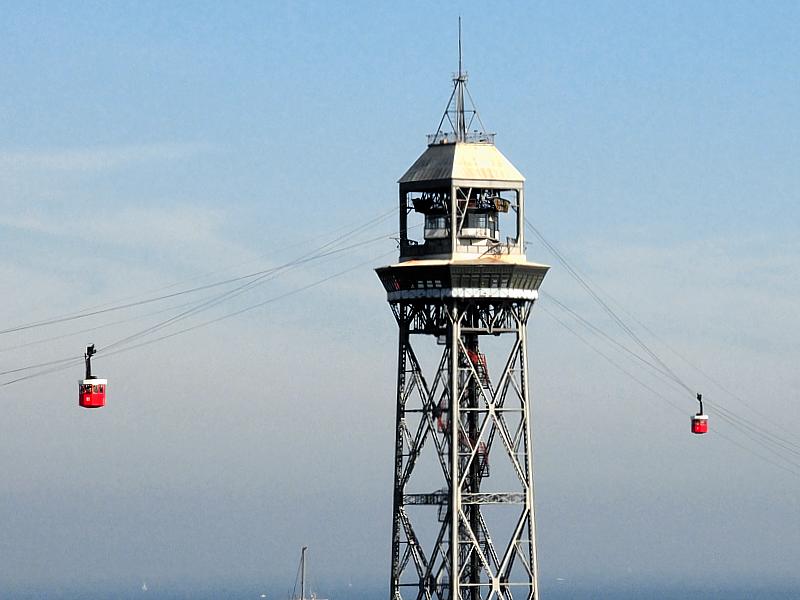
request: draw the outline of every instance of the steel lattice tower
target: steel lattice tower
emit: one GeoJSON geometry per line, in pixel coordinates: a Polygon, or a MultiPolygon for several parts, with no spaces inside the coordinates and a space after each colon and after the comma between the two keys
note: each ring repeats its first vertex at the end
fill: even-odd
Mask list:
{"type": "Polygon", "coordinates": [[[526,324],[548,266],[527,262],[524,250],[524,177],[495,147],[493,134],[485,134],[476,110],[465,108],[467,76],[458,68],[452,94],[437,132],[429,137],[427,149],[399,181],[400,263],[377,269],[399,329],[391,584],[391,600],[423,599],[458,600],[538,598],[529,376],[527,355],[526,324]],[[448,122],[453,132],[442,132],[448,122]]]}

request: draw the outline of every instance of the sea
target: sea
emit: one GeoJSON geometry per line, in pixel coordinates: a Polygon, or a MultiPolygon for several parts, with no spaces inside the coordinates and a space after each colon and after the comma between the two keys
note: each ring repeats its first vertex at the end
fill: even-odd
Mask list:
{"type": "MultiPolygon", "coordinates": [[[[143,585],[147,589],[120,589],[113,585],[106,584],[102,586],[89,586],[81,588],[58,589],[42,587],[35,589],[0,589],[0,597],[4,600],[290,600],[291,590],[276,590],[267,585],[260,586],[251,584],[239,586],[229,584],[217,586],[206,586],[202,589],[177,585],[166,587],[151,584],[143,585]]],[[[728,587],[676,586],[651,586],[627,587],[616,589],[607,586],[602,589],[576,589],[566,585],[557,585],[539,590],[541,600],[792,600],[800,600],[800,587],[788,585],[772,585],[766,582],[728,587]]],[[[334,589],[318,594],[320,599],[337,600],[387,600],[389,594],[385,588],[361,589],[349,586],[341,589],[334,589]]]]}

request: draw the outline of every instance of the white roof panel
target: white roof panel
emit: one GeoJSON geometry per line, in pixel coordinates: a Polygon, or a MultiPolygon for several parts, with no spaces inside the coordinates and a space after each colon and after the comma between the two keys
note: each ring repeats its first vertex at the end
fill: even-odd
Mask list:
{"type": "Polygon", "coordinates": [[[399,180],[399,184],[441,180],[460,180],[524,182],[525,178],[493,144],[457,142],[459,143],[436,144],[430,145],[426,150],[399,180]]]}

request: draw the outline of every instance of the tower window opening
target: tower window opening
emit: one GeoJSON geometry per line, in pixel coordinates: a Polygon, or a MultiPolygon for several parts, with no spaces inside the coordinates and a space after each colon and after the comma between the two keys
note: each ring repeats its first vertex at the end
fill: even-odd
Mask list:
{"type": "Polygon", "coordinates": [[[468,212],[463,226],[460,233],[460,237],[464,238],[481,239],[489,239],[494,241],[498,241],[499,232],[497,214],[493,211],[468,212]]]}
{"type": "Polygon", "coordinates": [[[520,193],[515,190],[505,190],[498,193],[495,198],[494,202],[502,207],[498,212],[498,228],[501,233],[498,240],[511,246],[518,245],[519,233],[518,213],[520,200],[520,193]]]}
{"type": "Polygon", "coordinates": [[[424,235],[425,239],[438,239],[447,238],[449,235],[449,218],[445,215],[425,215],[425,226],[424,235]]]}

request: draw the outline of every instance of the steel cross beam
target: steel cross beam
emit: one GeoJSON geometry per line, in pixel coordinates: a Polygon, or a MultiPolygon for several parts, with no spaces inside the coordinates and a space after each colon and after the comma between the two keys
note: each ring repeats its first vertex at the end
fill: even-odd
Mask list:
{"type": "Polygon", "coordinates": [[[533,477],[528,372],[526,346],[526,324],[533,302],[526,300],[480,299],[392,301],[392,309],[399,327],[391,596],[392,600],[475,600],[536,599],[538,594],[533,503],[533,477]],[[421,361],[417,347],[436,339],[441,345],[437,360],[421,361]],[[482,354],[479,339],[492,334],[493,353],[482,354]],[[496,484],[489,476],[489,464],[494,472],[500,471],[496,484]],[[500,366],[492,378],[488,364],[500,366]],[[502,540],[498,532],[511,530],[502,540]]]}

